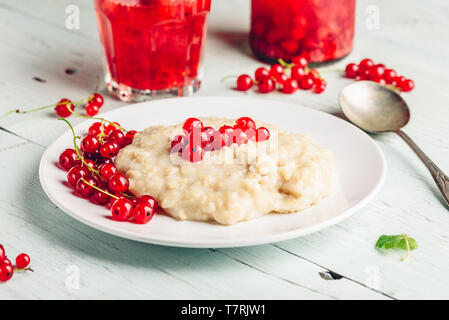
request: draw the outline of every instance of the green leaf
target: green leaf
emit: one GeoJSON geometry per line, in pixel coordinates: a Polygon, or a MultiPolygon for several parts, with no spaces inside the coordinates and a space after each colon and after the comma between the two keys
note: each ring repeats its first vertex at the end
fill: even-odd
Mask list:
{"type": "Polygon", "coordinates": [[[407,236],[405,233],[400,235],[384,235],[380,236],[375,245],[376,248],[383,249],[398,249],[407,250],[407,255],[401,260],[406,260],[409,255],[411,250],[414,250],[418,248],[418,245],[415,239],[407,236]]]}

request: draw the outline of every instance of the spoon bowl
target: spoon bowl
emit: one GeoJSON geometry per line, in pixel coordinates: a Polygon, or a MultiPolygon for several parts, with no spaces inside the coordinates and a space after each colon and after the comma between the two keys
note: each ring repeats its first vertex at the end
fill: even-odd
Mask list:
{"type": "Polygon", "coordinates": [[[339,98],[339,102],[343,112],[348,119],[363,130],[374,133],[378,133],[398,130],[405,126],[409,121],[410,117],[410,111],[404,99],[399,94],[383,85],[370,81],[357,81],[345,87],[340,94],[339,98]]]}
{"type": "Polygon", "coordinates": [[[354,124],[366,131],[373,133],[393,132],[399,135],[412,149],[427,167],[430,172],[440,191],[447,206],[449,207],[449,177],[440,169],[430,159],[414,142],[406,133],[401,130],[409,121],[410,117],[410,111],[405,101],[399,93],[383,85],[369,81],[358,81],[350,84],[341,91],[339,98],[339,102],[342,110],[346,117],[354,124]]]}

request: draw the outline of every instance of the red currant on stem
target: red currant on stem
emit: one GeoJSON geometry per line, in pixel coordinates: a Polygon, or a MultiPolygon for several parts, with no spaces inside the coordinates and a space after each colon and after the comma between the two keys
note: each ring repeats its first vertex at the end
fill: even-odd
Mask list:
{"type": "Polygon", "coordinates": [[[72,112],[75,108],[74,104],[70,101],[72,100],[67,99],[63,98],[65,99],[61,99],[56,105],[55,110],[57,115],[64,118],[69,117],[71,114],[71,110],[72,112]]]}
{"type": "Polygon", "coordinates": [[[92,117],[93,116],[97,115],[99,112],[100,108],[97,104],[92,102],[88,102],[85,108],[86,112],[87,115],[92,117]]]}
{"type": "Polygon", "coordinates": [[[255,74],[255,80],[258,82],[262,81],[264,79],[269,77],[270,75],[270,74],[269,70],[264,67],[259,67],[261,68],[256,69],[255,74]]]}
{"type": "Polygon", "coordinates": [[[281,64],[277,63],[272,65],[269,72],[270,76],[274,77],[275,78],[279,75],[280,75],[284,72],[284,68],[281,64]]]}
{"type": "Polygon", "coordinates": [[[267,128],[263,127],[259,127],[256,132],[256,141],[259,142],[265,141],[269,139],[270,135],[269,130],[267,128]]]}
{"type": "Polygon", "coordinates": [[[11,279],[14,273],[14,270],[12,266],[7,264],[5,265],[0,266],[0,281],[2,282],[6,282],[11,279]]]}
{"type": "Polygon", "coordinates": [[[191,133],[194,129],[198,129],[202,131],[204,130],[204,126],[202,122],[199,119],[195,118],[188,118],[184,123],[183,128],[186,132],[191,133]]]}
{"type": "Polygon", "coordinates": [[[141,224],[145,224],[149,222],[153,217],[155,212],[155,207],[153,206],[148,202],[138,202],[135,206],[132,211],[132,214],[134,218],[136,223],[141,224]]]}
{"type": "Polygon", "coordinates": [[[290,78],[283,84],[282,88],[282,92],[287,94],[291,94],[295,92],[296,92],[299,87],[298,81],[294,79],[290,78]]]}
{"type": "Polygon", "coordinates": [[[88,135],[84,137],[81,142],[81,150],[88,153],[93,153],[97,151],[100,146],[100,143],[96,136],[90,135],[88,135]]]}
{"type": "Polygon", "coordinates": [[[236,120],[236,126],[240,127],[242,130],[246,130],[250,128],[256,128],[256,124],[255,124],[254,120],[249,117],[242,117],[236,120]]]}
{"type": "Polygon", "coordinates": [[[253,85],[253,81],[249,75],[244,74],[242,75],[241,75],[237,78],[236,89],[239,91],[248,91],[253,85]]]}
{"type": "Polygon", "coordinates": [[[75,187],[78,180],[82,177],[87,177],[89,174],[88,169],[85,168],[81,166],[74,166],[74,167],[70,169],[67,175],[67,179],[70,185],[71,185],[74,187],[75,187]]]}
{"type": "Polygon", "coordinates": [[[93,191],[93,187],[91,186],[96,186],[97,184],[97,180],[92,177],[87,177],[86,179],[82,177],[76,182],[75,188],[76,192],[84,198],[88,198],[92,195],[93,191]]]}
{"type": "Polygon", "coordinates": [[[401,91],[406,92],[408,92],[414,89],[415,84],[414,84],[413,80],[409,79],[401,79],[399,83],[397,85],[401,91]]]}
{"type": "Polygon", "coordinates": [[[0,244],[0,261],[1,261],[6,258],[6,253],[4,248],[3,245],[0,244]]]}
{"type": "Polygon", "coordinates": [[[116,130],[111,131],[108,136],[108,141],[115,141],[120,147],[124,145],[126,142],[126,137],[124,133],[120,130],[118,129],[114,129],[116,130]]]}
{"type": "Polygon", "coordinates": [[[20,269],[25,269],[30,263],[30,258],[27,254],[23,253],[20,253],[16,258],[16,267],[20,269]]]}
{"type": "Polygon", "coordinates": [[[370,59],[366,58],[367,59],[363,59],[359,64],[359,67],[360,73],[367,70],[371,67],[374,66],[374,62],[370,59]]]}
{"type": "Polygon", "coordinates": [[[129,186],[129,182],[128,178],[124,175],[120,173],[116,173],[109,179],[108,184],[109,188],[113,193],[117,194],[121,194],[125,192],[128,188],[129,186]]]}
{"type": "Polygon", "coordinates": [[[308,66],[308,61],[305,57],[301,56],[297,56],[299,57],[295,57],[292,59],[292,63],[304,69],[308,66]]]}
{"type": "Polygon", "coordinates": [[[106,181],[109,181],[118,171],[118,170],[114,164],[106,163],[108,164],[104,164],[100,165],[99,170],[99,174],[102,179],[106,181]]]}
{"type": "Polygon", "coordinates": [[[299,88],[303,89],[304,90],[309,90],[313,87],[314,83],[314,79],[309,75],[306,75],[299,83],[299,88]]]}
{"type": "Polygon", "coordinates": [[[114,141],[108,141],[106,142],[100,146],[100,154],[105,158],[111,158],[115,156],[116,156],[120,149],[118,144],[114,141]]]}
{"type": "Polygon", "coordinates": [[[314,93],[320,94],[321,93],[326,89],[326,81],[322,78],[316,78],[314,82],[314,93]]]}
{"type": "Polygon", "coordinates": [[[300,81],[306,74],[305,69],[299,66],[293,66],[291,69],[291,78],[296,79],[294,80],[300,81]]]}
{"type": "Polygon", "coordinates": [[[100,108],[104,103],[104,99],[102,95],[98,93],[94,93],[90,98],[90,102],[92,102],[98,106],[100,108]]]}
{"type": "Polygon", "coordinates": [[[346,77],[349,78],[354,79],[358,76],[359,72],[359,66],[354,63],[350,63],[346,66],[345,71],[346,77]]]}
{"type": "Polygon", "coordinates": [[[265,78],[258,83],[258,88],[260,93],[268,93],[274,90],[275,86],[274,81],[270,78],[265,78]]]}
{"type": "Polygon", "coordinates": [[[74,149],[67,149],[63,152],[62,152],[59,158],[59,162],[60,166],[66,170],[70,169],[76,165],[80,164],[81,162],[79,157],[74,149]]]}

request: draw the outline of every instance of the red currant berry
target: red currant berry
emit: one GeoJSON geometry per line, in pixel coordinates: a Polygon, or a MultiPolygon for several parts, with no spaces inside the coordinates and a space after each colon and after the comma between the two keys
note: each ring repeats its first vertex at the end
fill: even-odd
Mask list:
{"type": "Polygon", "coordinates": [[[104,103],[104,99],[102,95],[98,93],[94,93],[91,98],[90,102],[91,102],[95,104],[100,108],[104,103]]]}
{"type": "Polygon", "coordinates": [[[359,64],[359,68],[360,72],[370,69],[373,65],[374,67],[374,62],[370,59],[363,59],[359,64]]]}
{"type": "Polygon", "coordinates": [[[100,145],[100,143],[96,136],[92,135],[88,135],[84,137],[81,142],[81,150],[88,153],[95,153],[98,149],[100,145]]]}
{"type": "Polygon", "coordinates": [[[299,87],[298,81],[294,79],[290,78],[283,84],[282,91],[283,93],[287,94],[291,94],[297,91],[299,87]]]}
{"type": "Polygon", "coordinates": [[[209,126],[204,128],[204,135],[205,141],[203,142],[210,142],[211,138],[215,133],[215,129],[212,127],[209,126]]]}
{"type": "MultiPolygon", "coordinates": [[[[79,179],[76,183],[75,188],[76,192],[81,196],[85,198],[89,198],[91,196],[94,189],[89,185],[81,179],[79,179]]],[[[90,184],[96,186],[97,184],[97,180],[92,177],[85,178],[85,180],[90,184]]]]}
{"type": "Polygon", "coordinates": [[[116,142],[119,146],[123,146],[125,143],[126,138],[124,133],[120,130],[118,129],[114,129],[116,130],[111,131],[108,136],[108,141],[112,141],[116,142]]]}
{"type": "Polygon", "coordinates": [[[297,56],[299,57],[294,57],[291,62],[297,66],[302,67],[300,68],[305,69],[308,65],[308,61],[305,57],[301,56],[297,56]]]}
{"type": "Polygon", "coordinates": [[[3,245],[0,245],[0,261],[1,261],[6,258],[6,253],[4,248],[3,245]]]}
{"type": "Polygon", "coordinates": [[[320,73],[315,69],[309,69],[307,73],[307,75],[311,77],[314,80],[321,78],[320,73]]]}
{"type": "Polygon", "coordinates": [[[347,78],[354,79],[358,76],[359,72],[359,67],[357,64],[353,63],[349,63],[346,67],[345,70],[345,74],[347,78]]]}
{"type": "Polygon", "coordinates": [[[100,109],[100,108],[97,104],[90,102],[86,104],[85,110],[87,115],[91,117],[92,117],[98,114],[100,109]]]}
{"type": "Polygon", "coordinates": [[[415,83],[410,79],[401,79],[401,80],[398,84],[399,89],[400,89],[405,92],[408,92],[413,90],[414,87],[415,89],[415,83]]]}
{"type": "Polygon", "coordinates": [[[395,80],[397,76],[397,74],[395,70],[391,69],[386,69],[384,74],[383,77],[385,80],[387,84],[392,84],[395,80]]]}
{"type": "Polygon", "coordinates": [[[77,154],[75,150],[71,149],[67,149],[60,155],[59,160],[59,162],[60,166],[66,170],[70,169],[74,166],[80,164],[80,161],[77,154]]]}
{"type": "Polygon", "coordinates": [[[369,79],[377,82],[378,80],[382,79],[383,76],[385,72],[385,68],[379,65],[376,65],[369,68],[369,79]]]}
{"type": "Polygon", "coordinates": [[[30,258],[27,254],[23,253],[20,253],[16,258],[16,267],[20,269],[23,269],[27,267],[30,263],[30,258]]]}
{"type": "Polygon", "coordinates": [[[72,102],[68,99],[61,99],[57,104],[55,108],[55,110],[58,116],[64,118],[66,118],[70,116],[72,111],[76,108],[75,107],[72,102]]]}
{"type": "Polygon", "coordinates": [[[284,74],[284,67],[282,65],[278,64],[273,64],[270,69],[269,73],[272,77],[276,78],[276,76],[281,75],[283,72],[284,74]]]}
{"type": "Polygon", "coordinates": [[[326,81],[324,79],[320,78],[316,79],[315,78],[314,87],[314,93],[320,94],[321,93],[325,91],[326,87],[326,81]]]}
{"type": "Polygon", "coordinates": [[[118,144],[114,141],[108,141],[106,142],[100,146],[100,153],[102,157],[107,158],[111,158],[115,156],[116,156],[120,149],[118,144]]]}
{"type": "Polygon", "coordinates": [[[225,142],[223,138],[223,136],[220,131],[215,131],[213,135],[209,138],[209,142],[208,144],[204,146],[204,150],[207,151],[212,151],[219,150],[225,146],[225,142]]]}
{"type": "Polygon", "coordinates": [[[188,118],[184,123],[183,128],[186,132],[191,133],[194,129],[198,129],[202,131],[203,131],[204,127],[203,123],[198,119],[196,118],[188,118]]]}
{"type": "Polygon", "coordinates": [[[115,194],[121,194],[125,192],[128,188],[129,186],[129,182],[128,178],[124,175],[120,173],[117,173],[111,177],[108,182],[108,186],[111,191],[115,194]]]}
{"type": "Polygon", "coordinates": [[[136,223],[141,224],[145,224],[149,222],[153,217],[155,212],[154,207],[152,207],[149,203],[143,202],[138,202],[132,211],[132,214],[134,218],[136,223]]]}
{"type": "Polygon", "coordinates": [[[154,210],[157,210],[158,206],[158,204],[155,198],[149,195],[142,195],[141,197],[137,198],[137,203],[144,202],[148,204],[154,208],[154,210]]]}
{"type": "Polygon", "coordinates": [[[105,205],[109,203],[110,201],[110,196],[106,194],[105,193],[98,190],[94,190],[93,192],[93,196],[92,197],[97,203],[101,205],[105,205]]]}
{"type": "Polygon", "coordinates": [[[111,207],[111,212],[113,219],[120,221],[127,221],[131,218],[133,206],[131,201],[125,198],[120,198],[116,200],[115,200],[111,207]]]}
{"type": "Polygon", "coordinates": [[[299,81],[306,75],[304,68],[303,68],[299,66],[293,66],[291,70],[291,78],[296,80],[299,81]]]}
{"type": "Polygon", "coordinates": [[[309,90],[313,87],[314,83],[314,80],[310,75],[306,75],[299,83],[299,88],[301,88],[303,90],[309,90]]]}
{"type": "Polygon", "coordinates": [[[116,129],[121,129],[121,125],[117,122],[112,122],[114,123],[109,123],[104,129],[104,133],[107,135],[109,135],[110,132],[116,129]]]}
{"type": "Polygon", "coordinates": [[[127,131],[125,135],[125,139],[124,146],[128,145],[132,143],[135,135],[138,132],[134,130],[129,130],[131,131],[127,131]]]}
{"type": "Polygon", "coordinates": [[[110,163],[106,163],[99,166],[99,174],[101,178],[105,181],[109,181],[111,177],[117,173],[118,171],[118,170],[115,165],[110,163]]]}
{"type": "Polygon", "coordinates": [[[235,125],[243,130],[245,130],[249,128],[256,128],[256,124],[255,124],[254,120],[249,117],[242,117],[238,119],[237,119],[235,123],[237,124],[235,125]]]}
{"type": "Polygon", "coordinates": [[[95,162],[91,159],[85,158],[84,161],[86,163],[82,163],[81,167],[88,169],[87,167],[89,167],[93,169],[97,168],[96,167],[95,162]]]}
{"type": "Polygon", "coordinates": [[[171,142],[171,146],[170,149],[171,153],[179,153],[183,151],[188,142],[186,137],[183,135],[176,135],[171,142]]]}
{"type": "Polygon", "coordinates": [[[269,78],[265,78],[258,83],[258,89],[260,93],[268,93],[274,90],[275,88],[275,84],[273,80],[269,78]]]}
{"type": "Polygon", "coordinates": [[[255,80],[258,82],[262,81],[264,79],[269,77],[270,75],[270,74],[269,70],[263,67],[259,67],[261,68],[256,69],[255,74],[255,80]]]}
{"type": "Polygon", "coordinates": [[[12,267],[12,264],[10,260],[5,256],[1,261],[0,259],[0,266],[7,265],[11,265],[12,267]]]}
{"type": "Polygon", "coordinates": [[[74,166],[74,167],[70,169],[67,175],[67,179],[70,185],[74,187],[75,187],[78,180],[83,177],[86,178],[89,174],[89,173],[87,169],[81,166],[74,166]]]}
{"type": "Polygon", "coordinates": [[[256,135],[256,141],[259,142],[265,141],[269,139],[270,135],[269,130],[267,128],[263,127],[259,127],[257,130],[256,135]]]}
{"type": "Polygon", "coordinates": [[[279,74],[275,76],[273,76],[273,80],[278,84],[282,86],[286,81],[288,81],[289,78],[287,74],[283,72],[284,73],[279,74]]]}
{"type": "Polygon", "coordinates": [[[237,78],[236,89],[239,91],[248,91],[253,85],[253,81],[249,75],[244,74],[242,75],[241,75],[237,78]]]}
{"type": "Polygon", "coordinates": [[[0,266],[0,281],[2,282],[6,282],[11,279],[14,273],[14,270],[12,266],[10,265],[4,265],[0,266]]]}
{"type": "MultiPolygon", "coordinates": [[[[102,123],[100,122],[95,122],[90,126],[88,130],[88,134],[91,135],[96,136],[100,134],[101,132],[102,123]]],[[[104,131],[104,128],[103,129],[104,131]]]]}

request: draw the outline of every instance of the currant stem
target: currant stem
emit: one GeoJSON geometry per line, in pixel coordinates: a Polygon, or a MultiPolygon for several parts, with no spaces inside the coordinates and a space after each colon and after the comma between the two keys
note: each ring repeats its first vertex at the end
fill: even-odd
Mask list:
{"type": "Polygon", "coordinates": [[[110,193],[100,188],[99,188],[88,182],[82,177],[80,179],[86,184],[90,186],[96,190],[101,192],[117,200],[120,198],[118,197],[117,196],[110,193]]]}
{"type": "MultiPolygon", "coordinates": [[[[22,114],[24,114],[38,111],[46,109],[57,106],[58,105],[66,105],[71,103],[76,106],[87,102],[91,100],[93,98],[90,98],[86,100],[82,100],[75,102],[68,102],[70,101],[65,102],[47,105],[31,109],[22,111],[18,109],[11,110],[0,116],[0,120],[13,113],[22,114]]],[[[72,110],[69,107],[68,110],[72,110]]]]}
{"type": "Polygon", "coordinates": [[[70,123],[70,122],[63,118],[58,118],[58,120],[61,120],[67,123],[69,126],[72,132],[73,138],[74,147],[75,151],[83,164],[88,168],[88,170],[96,174],[97,175],[99,175],[99,171],[94,169],[85,162],[84,156],[81,155],[79,151],[79,149],[77,145],[76,140],[81,138],[80,136],[76,136],[73,127],[70,123]]]}
{"type": "Polygon", "coordinates": [[[402,257],[401,260],[402,261],[403,261],[407,260],[410,255],[410,247],[408,239],[408,236],[405,234],[403,234],[402,237],[404,238],[406,245],[407,252],[406,256],[402,257]]]}
{"type": "MultiPolygon", "coordinates": [[[[112,125],[117,126],[117,124],[111,121],[107,120],[103,118],[96,117],[92,117],[85,115],[80,114],[70,109],[68,110],[74,115],[82,118],[89,119],[98,120],[102,122],[102,129],[101,131],[103,132],[104,127],[103,123],[106,122],[112,125]]],[[[126,129],[121,126],[119,126],[122,131],[127,132],[128,132],[126,129]]]]}
{"type": "Polygon", "coordinates": [[[236,75],[230,75],[226,76],[223,76],[225,77],[221,78],[220,82],[223,82],[229,79],[238,78],[238,76],[236,75]]]}

